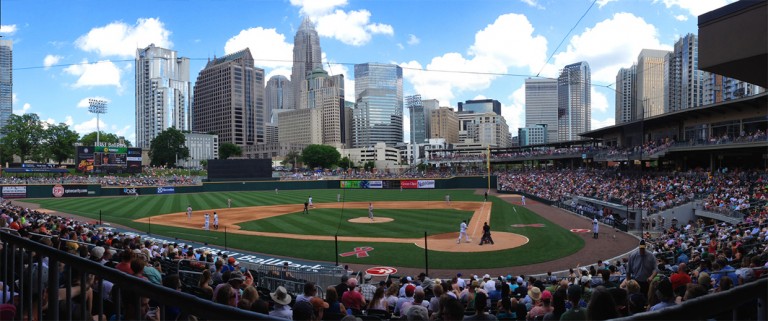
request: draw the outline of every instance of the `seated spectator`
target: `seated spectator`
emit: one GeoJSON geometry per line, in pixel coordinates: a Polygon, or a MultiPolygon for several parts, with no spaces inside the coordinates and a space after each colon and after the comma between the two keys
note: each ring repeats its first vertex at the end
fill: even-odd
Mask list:
{"type": "Polygon", "coordinates": [[[275,292],[269,294],[274,302],[274,308],[269,313],[270,316],[282,318],[292,320],[293,316],[291,308],[289,305],[292,299],[291,295],[287,293],[287,290],[282,286],[278,286],[275,292]]]}

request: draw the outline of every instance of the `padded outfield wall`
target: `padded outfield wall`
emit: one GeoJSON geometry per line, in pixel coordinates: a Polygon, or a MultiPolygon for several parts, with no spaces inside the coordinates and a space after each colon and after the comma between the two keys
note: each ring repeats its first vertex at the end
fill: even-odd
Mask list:
{"type": "MultiPolygon", "coordinates": [[[[251,181],[229,182],[207,182],[197,186],[166,186],[144,187],[103,187],[99,185],[73,184],[38,185],[24,185],[16,184],[0,186],[0,196],[7,199],[68,197],[131,196],[138,192],[139,195],[152,195],[186,193],[241,191],[265,191],[277,189],[282,190],[290,190],[360,188],[398,189],[402,186],[405,189],[421,188],[448,189],[480,189],[488,187],[488,177],[458,177],[442,179],[369,179],[332,180],[292,181],[251,181]]],[[[496,183],[496,176],[492,176],[490,180],[490,186],[495,189],[496,183]]]]}

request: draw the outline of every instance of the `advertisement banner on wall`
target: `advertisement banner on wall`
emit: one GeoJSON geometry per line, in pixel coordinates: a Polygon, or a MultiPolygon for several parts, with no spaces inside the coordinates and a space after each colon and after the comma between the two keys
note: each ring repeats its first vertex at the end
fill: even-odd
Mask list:
{"type": "Polygon", "coordinates": [[[172,187],[157,187],[157,194],[174,194],[175,192],[175,191],[174,187],[170,186],[172,187]]]}
{"type": "Polygon", "coordinates": [[[129,195],[134,196],[138,194],[140,194],[138,188],[122,188],[120,191],[120,195],[129,195]]]}
{"type": "Polygon", "coordinates": [[[7,199],[16,198],[26,198],[26,186],[3,186],[2,189],[2,197],[7,199]]]}
{"type": "Polygon", "coordinates": [[[419,188],[419,184],[417,180],[404,180],[400,181],[400,186],[404,189],[414,189],[419,188]]]}
{"type": "Polygon", "coordinates": [[[368,181],[368,188],[373,189],[382,189],[383,187],[383,182],[381,181],[368,181]]]}
{"type": "Polygon", "coordinates": [[[435,181],[433,180],[419,180],[418,183],[418,188],[421,189],[434,189],[435,187],[435,181]]]}
{"type": "Polygon", "coordinates": [[[355,189],[360,188],[360,181],[354,180],[351,180],[347,181],[340,181],[340,188],[347,189],[355,189]]]}
{"type": "Polygon", "coordinates": [[[52,187],[52,195],[55,197],[81,197],[88,196],[88,190],[87,185],[64,185],[58,184],[52,187]]]}

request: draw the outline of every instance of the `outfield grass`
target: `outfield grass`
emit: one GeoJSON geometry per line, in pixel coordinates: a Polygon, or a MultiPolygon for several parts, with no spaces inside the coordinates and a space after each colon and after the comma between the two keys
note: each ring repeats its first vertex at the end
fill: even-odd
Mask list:
{"type": "MultiPolygon", "coordinates": [[[[162,195],[144,195],[135,200],[132,196],[118,197],[43,199],[28,199],[24,201],[40,204],[44,208],[98,219],[101,210],[103,220],[127,226],[141,231],[189,240],[244,250],[283,256],[334,262],[336,246],[333,241],[312,241],[242,235],[220,231],[205,232],[195,229],[188,229],[133,222],[133,220],[148,216],[185,211],[189,204],[196,210],[225,208],[227,198],[231,198],[233,207],[287,204],[301,204],[311,195],[315,203],[336,202],[337,194],[341,194],[344,200],[354,202],[383,201],[426,201],[443,202],[445,194],[450,194],[453,201],[482,201],[483,195],[474,195],[474,190],[324,190],[291,191],[229,192],[162,195]]],[[[495,230],[521,234],[529,238],[529,244],[517,248],[492,252],[466,253],[453,253],[429,251],[429,268],[452,269],[511,267],[549,261],[574,253],[584,246],[583,240],[569,231],[554,224],[520,206],[513,205],[495,197],[489,197],[492,206],[491,228],[495,230]],[[528,224],[542,223],[546,228],[512,228],[511,224],[528,224]]],[[[310,215],[321,216],[312,220],[294,220],[289,215],[244,224],[244,227],[266,230],[269,223],[269,231],[321,235],[332,235],[334,219],[340,235],[379,236],[375,233],[385,233],[390,237],[395,234],[401,237],[423,237],[424,233],[457,232],[459,220],[472,215],[454,210],[441,210],[439,216],[448,216],[443,220],[431,219],[429,214],[420,220],[417,215],[431,210],[401,210],[396,213],[404,216],[382,229],[385,224],[355,224],[353,228],[340,228],[338,209],[314,209],[310,215]],[[329,215],[313,215],[329,210],[329,215]],[[320,220],[327,216],[329,221],[320,220]]],[[[378,243],[371,241],[361,242],[338,242],[339,252],[345,252],[360,246],[370,246],[376,248],[365,258],[339,257],[339,262],[407,267],[424,267],[424,250],[412,244],[378,243]]],[[[342,217],[367,217],[367,209],[346,209],[342,217]]],[[[383,209],[375,212],[377,216],[386,216],[383,209]]]]}

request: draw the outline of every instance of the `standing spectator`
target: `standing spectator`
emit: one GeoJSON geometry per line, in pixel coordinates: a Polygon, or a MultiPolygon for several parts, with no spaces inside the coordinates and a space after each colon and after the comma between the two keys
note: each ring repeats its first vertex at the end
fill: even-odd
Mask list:
{"type": "Polygon", "coordinates": [[[640,286],[641,290],[641,293],[648,293],[650,282],[656,275],[659,272],[656,264],[656,260],[653,254],[647,252],[645,240],[641,240],[638,250],[630,254],[627,266],[627,280],[636,280],[640,286]]]}

